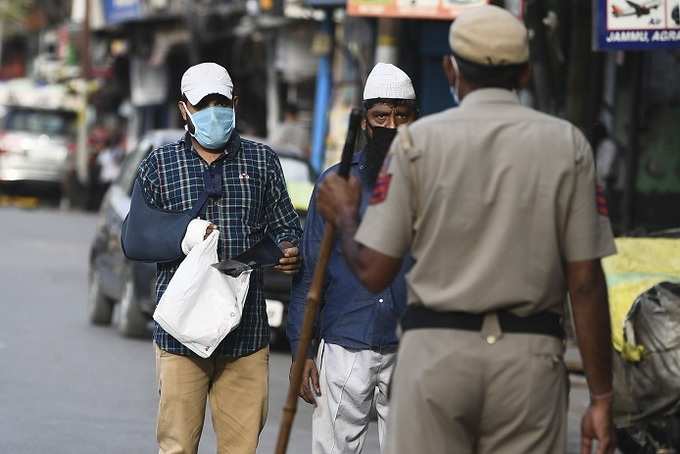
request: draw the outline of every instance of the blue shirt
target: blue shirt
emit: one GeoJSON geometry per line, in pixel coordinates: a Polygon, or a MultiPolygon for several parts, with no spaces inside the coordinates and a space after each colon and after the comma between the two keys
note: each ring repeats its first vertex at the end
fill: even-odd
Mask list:
{"type": "MultiPolygon", "coordinates": [[[[321,303],[321,312],[316,324],[317,336],[326,342],[353,349],[375,349],[396,347],[398,343],[396,331],[398,321],[406,307],[407,298],[404,274],[411,260],[404,260],[401,270],[390,286],[380,293],[372,293],[365,289],[356,276],[352,273],[343,257],[340,242],[336,239],[328,265],[321,303]]],[[[324,221],[316,209],[317,188],[329,172],[337,172],[337,165],[330,168],[322,174],[316,184],[309,206],[301,247],[301,252],[303,259],[300,271],[294,278],[288,312],[287,333],[293,354],[297,352],[307,295],[310,286],[324,228],[324,221]]],[[[365,212],[372,190],[363,178],[364,152],[354,155],[351,170],[351,174],[360,178],[362,182],[362,192],[360,208],[360,216],[365,212]]],[[[308,355],[313,356],[313,351],[309,351],[308,355]]]]}
{"type": "MultiPolygon", "coordinates": [[[[188,211],[198,199],[204,187],[203,174],[208,168],[218,166],[218,161],[224,160],[222,167],[223,197],[207,200],[205,207],[205,218],[215,224],[220,232],[218,254],[220,260],[233,257],[253,246],[268,233],[277,244],[287,240],[296,245],[302,233],[298,217],[289,199],[281,166],[277,156],[269,147],[252,141],[241,139],[235,132],[226,147],[225,155],[208,165],[193,148],[188,135],[176,143],[165,145],[151,152],[140,164],[138,174],[147,202],[156,208],[172,211],[188,211]]],[[[256,270],[251,275],[250,285],[239,326],[226,337],[217,350],[218,354],[236,357],[245,356],[266,346],[269,341],[269,329],[263,292],[262,270],[256,270]]],[[[155,323],[154,340],[161,349],[175,354],[195,355],[155,323]]],[[[158,264],[156,288],[156,296],[159,301],[181,261],[173,263],[158,264]]]]}

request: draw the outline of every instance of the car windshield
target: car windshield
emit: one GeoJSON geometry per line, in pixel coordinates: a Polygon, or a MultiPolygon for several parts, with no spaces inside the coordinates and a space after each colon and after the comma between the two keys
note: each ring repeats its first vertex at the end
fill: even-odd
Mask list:
{"type": "Polygon", "coordinates": [[[136,175],[137,168],[146,155],[155,148],[162,145],[174,142],[180,139],[184,132],[180,129],[175,132],[170,132],[161,136],[150,134],[142,138],[135,149],[126,157],[122,165],[117,184],[131,194],[133,187],[133,182],[136,175]]]}
{"type": "Polygon", "coordinates": [[[134,151],[127,156],[122,165],[118,182],[118,185],[131,194],[134,179],[136,175],[136,170],[140,163],[146,155],[146,154],[152,150],[152,144],[147,141],[142,141],[134,151]]]}
{"type": "Polygon", "coordinates": [[[279,156],[280,161],[285,178],[288,183],[293,182],[313,182],[313,177],[310,172],[310,168],[306,162],[292,158],[283,156],[279,156]]]}
{"type": "Polygon", "coordinates": [[[75,131],[76,115],[74,112],[57,110],[50,110],[19,108],[12,108],[6,113],[5,120],[5,129],[11,131],[15,131],[28,132],[38,134],[45,134],[51,136],[73,136],[75,131]]]}

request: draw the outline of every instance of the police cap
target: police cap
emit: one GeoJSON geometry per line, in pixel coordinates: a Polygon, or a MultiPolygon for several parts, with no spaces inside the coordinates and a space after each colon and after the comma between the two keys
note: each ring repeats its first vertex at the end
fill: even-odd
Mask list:
{"type": "Polygon", "coordinates": [[[454,54],[468,61],[485,66],[501,66],[516,65],[528,62],[529,55],[528,33],[523,23],[506,10],[496,6],[486,5],[467,9],[458,16],[451,26],[449,34],[449,43],[454,54]]]}

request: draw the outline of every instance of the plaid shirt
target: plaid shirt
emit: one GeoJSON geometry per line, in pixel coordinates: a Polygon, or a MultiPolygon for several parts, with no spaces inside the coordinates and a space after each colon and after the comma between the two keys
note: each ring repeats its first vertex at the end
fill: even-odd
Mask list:
{"type": "MultiPolygon", "coordinates": [[[[217,199],[209,199],[205,206],[205,218],[215,224],[220,231],[218,254],[220,260],[238,255],[255,244],[269,234],[277,244],[287,240],[296,245],[301,235],[299,219],[289,199],[280,163],[276,154],[267,146],[251,141],[242,139],[234,132],[222,157],[225,163],[222,167],[224,195],[217,199]]],[[[204,188],[203,173],[210,167],[217,166],[217,160],[209,165],[192,149],[190,136],[186,136],[178,142],[163,146],[150,153],[140,164],[138,174],[147,201],[154,207],[170,211],[188,211],[197,200],[204,188]]],[[[226,337],[216,351],[223,355],[234,357],[245,356],[267,346],[269,339],[269,329],[263,292],[263,278],[261,269],[251,273],[251,281],[240,325],[226,337]]],[[[195,355],[155,323],[154,340],[161,349],[172,353],[190,356],[195,355]]],[[[159,302],[180,262],[157,264],[156,298],[159,302]]]]}

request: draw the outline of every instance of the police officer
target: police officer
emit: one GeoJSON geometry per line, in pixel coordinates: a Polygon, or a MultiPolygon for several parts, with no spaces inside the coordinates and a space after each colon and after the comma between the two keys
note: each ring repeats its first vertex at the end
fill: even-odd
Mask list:
{"type": "Polygon", "coordinates": [[[375,292],[386,286],[399,269],[400,259],[409,249],[416,262],[407,276],[409,306],[403,321],[388,427],[387,453],[399,453],[564,453],[566,448],[567,375],[563,360],[564,343],[561,322],[565,297],[569,291],[581,353],[592,400],[582,420],[581,452],[613,453],[611,350],[607,292],[599,258],[616,253],[604,199],[597,193],[592,152],[585,138],[573,125],[521,106],[514,91],[528,80],[528,40],[525,26],[505,10],[491,5],[467,9],[452,25],[449,37],[452,52],[445,65],[447,77],[462,105],[402,127],[392,146],[360,226],[355,218],[359,183],[329,176],[319,190],[318,203],[322,215],[337,226],[346,260],[368,289],[375,292]]]}

